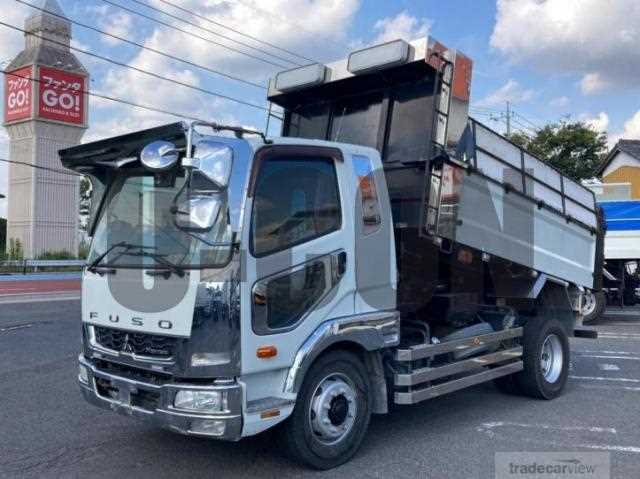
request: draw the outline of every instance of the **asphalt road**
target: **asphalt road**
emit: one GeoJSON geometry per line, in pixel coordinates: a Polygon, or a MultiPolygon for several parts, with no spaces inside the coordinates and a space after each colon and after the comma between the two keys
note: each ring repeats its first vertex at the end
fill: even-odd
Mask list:
{"type": "Polygon", "coordinates": [[[603,337],[597,341],[582,339],[572,341],[574,351],[570,381],[565,396],[550,402],[500,394],[490,383],[414,406],[400,408],[388,416],[374,417],[364,447],[351,462],[335,470],[322,473],[305,470],[282,457],[276,438],[270,433],[236,443],[225,443],[181,436],[84,404],[76,383],[80,318],[78,301],[44,302],[0,305],[0,477],[155,477],[223,478],[258,476],[262,478],[307,477],[367,477],[494,478],[494,453],[501,451],[603,451],[611,453],[612,478],[638,477],[640,459],[640,311],[619,315],[598,326],[603,337]]]}

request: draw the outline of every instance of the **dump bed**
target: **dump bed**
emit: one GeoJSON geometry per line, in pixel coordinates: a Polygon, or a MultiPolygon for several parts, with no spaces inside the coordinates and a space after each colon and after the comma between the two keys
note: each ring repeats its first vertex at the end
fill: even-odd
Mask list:
{"type": "Polygon", "coordinates": [[[430,200],[430,213],[427,228],[434,234],[581,286],[593,287],[597,236],[597,222],[595,196],[591,191],[565,176],[482,124],[471,120],[458,148],[457,161],[445,161],[440,169],[434,168],[435,191],[430,200]]]}

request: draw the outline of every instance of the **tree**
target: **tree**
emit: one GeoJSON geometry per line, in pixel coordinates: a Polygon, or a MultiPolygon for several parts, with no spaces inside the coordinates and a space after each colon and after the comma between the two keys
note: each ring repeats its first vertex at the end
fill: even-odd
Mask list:
{"type": "Polygon", "coordinates": [[[595,176],[599,167],[608,151],[606,134],[597,131],[590,127],[586,123],[578,121],[560,121],[562,122],[547,125],[537,132],[535,136],[531,138],[520,132],[512,134],[509,139],[575,180],[589,179],[595,176]]]}

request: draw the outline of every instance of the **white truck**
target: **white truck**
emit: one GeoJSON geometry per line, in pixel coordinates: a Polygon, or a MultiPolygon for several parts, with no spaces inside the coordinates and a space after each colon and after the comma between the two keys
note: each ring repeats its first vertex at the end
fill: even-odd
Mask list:
{"type": "Polygon", "coordinates": [[[604,239],[603,253],[604,259],[601,278],[597,278],[594,290],[587,290],[583,302],[584,324],[596,321],[602,317],[607,305],[623,307],[640,304],[640,201],[632,199],[631,183],[603,183],[597,180],[589,180],[582,183],[596,194],[597,206],[601,209],[606,233],[604,239]]]}
{"type": "Polygon", "coordinates": [[[550,400],[561,394],[568,377],[570,336],[594,337],[579,325],[583,289],[593,287],[598,231],[593,194],[467,116],[472,61],[429,38],[408,43],[400,40],[351,53],[349,58],[330,65],[312,65],[280,73],[271,83],[269,100],[285,109],[283,137],[270,139],[251,131],[208,123],[174,124],[60,151],[63,165],[91,177],[93,188],[91,231],[93,239],[82,287],[83,348],[79,358],[79,383],[86,401],[105,409],[147,420],[180,433],[235,441],[277,426],[282,446],[296,459],[319,470],[335,467],[353,457],[363,440],[372,414],[387,414],[391,405],[413,404],[493,379],[501,390],[550,400]]]}

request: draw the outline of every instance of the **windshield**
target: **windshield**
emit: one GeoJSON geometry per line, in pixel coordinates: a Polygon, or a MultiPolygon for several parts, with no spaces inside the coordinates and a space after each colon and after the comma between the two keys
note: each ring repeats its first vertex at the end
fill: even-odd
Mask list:
{"type": "Polygon", "coordinates": [[[185,174],[152,174],[142,170],[127,172],[119,172],[110,187],[96,227],[88,262],[92,263],[99,259],[97,266],[133,268],[165,269],[169,267],[193,268],[218,267],[226,265],[230,258],[232,247],[232,233],[227,206],[223,207],[217,223],[207,233],[197,233],[181,230],[175,224],[175,199],[186,197],[185,174]]]}

